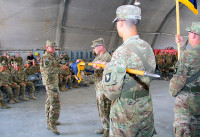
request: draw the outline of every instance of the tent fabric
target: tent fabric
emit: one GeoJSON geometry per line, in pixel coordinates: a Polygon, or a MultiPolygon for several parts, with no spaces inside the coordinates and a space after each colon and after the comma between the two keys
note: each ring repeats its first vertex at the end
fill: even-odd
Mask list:
{"type": "MultiPolygon", "coordinates": [[[[102,37],[105,41],[106,49],[110,51],[117,48],[118,46],[122,44],[122,39],[117,36],[115,25],[111,23],[115,16],[115,11],[118,6],[129,3],[129,0],[0,0],[0,51],[13,50],[17,51],[22,50],[45,49],[45,40],[56,40],[57,32],[60,32],[56,30],[60,27],[61,33],[60,48],[63,50],[84,51],[82,50],[91,51],[91,44],[92,40],[102,37]],[[64,1],[66,2],[62,21],[60,26],[58,22],[61,8],[64,1]]],[[[157,32],[166,16],[175,5],[175,0],[140,0],[142,5],[138,6],[142,9],[142,19],[138,29],[140,37],[146,41],[151,45],[154,42],[155,34],[160,33],[173,34],[171,35],[159,35],[158,39],[155,42],[154,48],[159,49],[163,49],[169,46],[171,46],[177,49],[174,40],[174,34],[176,34],[176,23],[175,14],[169,17],[169,19],[165,22],[161,31],[157,32]]],[[[182,6],[180,10],[181,28],[181,35],[188,36],[184,29],[191,25],[192,21],[200,21],[200,15],[193,14],[186,6],[182,6]]],[[[199,2],[197,6],[200,7],[200,3],[199,2]]]]}

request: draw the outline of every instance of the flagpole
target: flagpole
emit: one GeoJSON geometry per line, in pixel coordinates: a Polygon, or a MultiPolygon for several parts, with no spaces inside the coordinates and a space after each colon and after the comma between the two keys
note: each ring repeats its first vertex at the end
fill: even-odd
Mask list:
{"type": "MultiPolygon", "coordinates": [[[[179,0],[176,0],[176,15],[177,29],[177,35],[180,35],[180,18],[179,5],[179,0]]],[[[180,51],[181,49],[180,44],[179,42],[177,46],[178,52],[178,60],[180,56],[180,51]]]]}

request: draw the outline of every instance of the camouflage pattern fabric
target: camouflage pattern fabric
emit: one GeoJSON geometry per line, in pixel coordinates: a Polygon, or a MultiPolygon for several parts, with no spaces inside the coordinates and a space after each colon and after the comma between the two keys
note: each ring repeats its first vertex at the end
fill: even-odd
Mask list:
{"type": "Polygon", "coordinates": [[[4,60],[6,63],[7,64],[8,64],[8,60],[7,57],[3,56],[0,58],[0,62],[1,64],[4,60]]]}
{"type": "MultiPolygon", "coordinates": [[[[101,69],[99,70],[95,70],[95,74],[94,75],[96,79],[95,82],[96,96],[97,106],[102,125],[105,130],[108,130],[109,128],[110,123],[109,125],[110,118],[109,117],[110,113],[110,109],[111,101],[105,96],[103,92],[104,92],[102,88],[102,78],[103,70],[101,69]]],[[[102,55],[95,56],[97,57],[92,61],[94,62],[99,61],[106,62],[110,62],[111,58],[110,54],[107,52],[106,52],[102,55]]]]}
{"type": "Polygon", "coordinates": [[[13,78],[12,74],[8,71],[4,71],[6,72],[1,72],[1,78],[3,82],[3,85],[9,85],[6,87],[7,86],[3,86],[3,90],[7,92],[6,93],[8,94],[9,99],[12,99],[13,97],[16,98],[18,97],[20,90],[20,89],[19,85],[14,85],[13,78]],[[15,90],[13,95],[12,90],[13,89],[15,90]]]}
{"type": "Polygon", "coordinates": [[[50,122],[53,124],[58,120],[60,112],[61,105],[60,104],[60,93],[58,85],[59,81],[58,74],[60,70],[58,67],[58,63],[55,58],[54,55],[47,52],[46,52],[42,58],[41,60],[40,69],[42,76],[43,83],[46,87],[46,103],[45,107],[47,123],[50,122]]]}
{"type": "Polygon", "coordinates": [[[60,78],[60,85],[58,86],[62,87],[66,85],[67,83],[68,87],[72,87],[71,73],[69,69],[64,70],[62,69],[61,68],[61,73],[60,73],[63,77],[64,78],[60,78]]]}
{"type": "Polygon", "coordinates": [[[28,74],[26,73],[27,72],[20,69],[19,71],[15,70],[11,72],[14,74],[14,80],[19,86],[20,84],[20,93],[23,95],[25,95],[25,91],[26,87],[29,87],[29,93],[34,93],[35,89],[34,84],[32,82],[28,81],[28,74]],[[26,81],[26,85],[25,83],[26,81]]]}
{"type": "Polygon", "coordinates": [[[60,94],[59,89],[57,85],[58,84],[49,84],[47,85],[46,86],[46,100],[45,109],[47,122],[52,122],[50,123],[56,124],[54,123],[58,120],[60,113],[61,106],[60,101],[60,94]]]}
{"type": "Polygon", "coordinates": [[[15,61],[20,63],[21,66],[23,64],[23,60],[22,57],[16,57],[15,61]]]}
{"type": "Polygon", "coordinates": [[[140,39],[138,35],[129,38],[119,47],[114,52],[111,60],[104,71],[103,76],[102,83],[105,95],[112,101],[110,115],[110,137],[131,137],[135,136],[139,137],[141,136],[148,137],[152,137],[155,132],[154,124],[153,111],[152,100],[150,92],[147,96],[137,97],[137,93],[141,93],[144,89],[144,84],[148,90],[151,81],[149,77],[144,76],[140,78],[136,75],[132,76],[126,73],[126,68],[134,69],[139,70],[145,70],[144,66],[140,58],[133,51],[136,46],[141,52],[144,56],[151,67],[156,68],[155,57],[151,48],[149,44],[144,41],[140,39]],[[122,86],[135,78],[136,78],[134,83],[137,84],[131,88],[123,93],[132,93],[132,95],[125,98],[122,97],[122,86]],[[140,83],[137,81],[140,80],[140,83]]]}
{"type": "Polygon", "coordinates": [[[200,59],[200,44],[196,45],[191,49],[183,52],[182,52],[179,60],[177,64],[178,68],[177,72],[173,77],[170,82],[169,91],[170,95],[176,97],[174,111],[175,115],[174,116],[174,122],[173,124],[175,133],[175,137],[186,137],[190,136],[195,137],[200,136],[200,82],[200,77],[190,83],[186,83],[186,80],[196,73],[200,70],[200,63],[199,65],[200,59]],[[198,87],[197,89],[199,89],[198,91],[192,91],[192,87],[198,87]],[[191,88],[189,91],[183,88],[184,86],[191,88]]]}

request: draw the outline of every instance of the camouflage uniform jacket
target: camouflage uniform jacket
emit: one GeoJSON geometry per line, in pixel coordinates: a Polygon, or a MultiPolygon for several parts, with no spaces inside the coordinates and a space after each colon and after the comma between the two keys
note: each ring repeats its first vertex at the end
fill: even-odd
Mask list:
{"type": "MultiPolygon", "coordinates": [[[[105,52],[101,55],[96,56],[96,58],[92,61],[94,62],[98,61],[105,62],[110,62],[111,58],[110,54],[107,52],[105,52]]],[[[101,83],[102,79],[103,69],[98,69],[96,70],[95,70],[94,74],[96,77],[95,86],[98,86],[96,87],[101,88],[101,83]]]]}
{"type": "Polygon", "coordinates": [[[55,58],[54,55],[47,52],[46,52],[42,58],[41,60],[40,69],[42,76],[43,84],[46,85],[51,84],[55,84],[59,82],[58,74],[59,72],[58,63],[55,58]]]}
{"type": "MultiPolygon", "coordinates": [[[[199,93],[200,89],[200,77],[189,83],[186,83],[186,80],[197,73],[200,69],[200,44],[197,45],[195,45],[192,49],[183,51],[177,64],[178,65],[178,69],[176,74],[173,77],[170,82],[169,91],[172,96],[176,97],[176,99],[182,100],[182,104],[186,104],[184,105],[184,109],[185,107],[188,109],[186,109],[189,113],[190,114],[200,115],[200,94],[195,93],[196,92],[189,91],[183,87],[186,87],[192,88],[196,87],[199,88],[198,93],[199,93]]],[[[176,107],[176,102],[175,105],[176,107]]]]}
{"type": "Polygon", "coordinates": [[[63,59],[66,61],[69,61],[69,56],[67,55],[63,55],[63,59]]]}
{"type": "Polygon", "coordinates": [[[61,73],[63,77],[65,77],[69,75],[71,75],[71,73],[70,69],[65,69],[67,70],[61,69],[61,73]]]}
{"type": "Polygon", "coordinates": [[[7,70],[3,72],[1,72],[1,78],[3,82],[4,86],[6,84],[10,85],[14,83],[13,81],[13,77],[11,73],[9,73],[11,72],[7,70]]]}
{"type": "Polygon", "coordinates": [[[19,62],[21,66],[23,64],[23,60],[22,57],[16,57],[15,61],[19,62]]]}
{"type": "Polygon", "coordinates": [[[5,61],[6,63],[7,64],[8,64],[8,60],[7,57],[3,56],[0,58],[0,62],[1,62],[5,61]]]}
{"type": "MultiPolygon", "coordinates": [[[[134,79],[134,77],[130,76],[126,71],[127,68],[146,71],[145,70],[144,66],[141,60],[137,55],[137,54],[133,52],[136,46],[141,52],[146,59],[150,66],[155,70],[156,65],[155,58],[154,54],[149,44],[144,41],[140,39],[138,35],[128,38],[120,47],[118,47],[114,52],[111,60],[104,71],[102,82],[104,93],[112,102],[110,115],[111,121],[118,121],[117,125],[120,127],[127,126],[123,128],[127,131],[132,127],[138,124],[138,125],[142,126],[142,122],[145,125],[151,125],[151,129],[148,133],[149,135],[153,135],[154,131],[153,109],[151,95],[145,96],[140,98],[134,99],[134,96],[136,96],[136,92],[139,92],[145,88],[136,81],[134,81],[132,85],[137,84],[128,90],[123,92],[131,92],[134,94],[128,98],[121,98],[122,93],[122,88],[124,84],[134,79]]],[[[150,82],[150,78],[143,76],[140,80],[144,83],[149,87],[150,82]]],[[[135,131],[131,130],[134,132],[138,132],[135,128],[135,131]]],[[[143,129],[138,129],[141,130],[143,129]]]]}
{"type": "Polygon", "coordinates": [[[14,82],[19,83],[27,82],[28,81],[28,77],[26,73],[25,71],[24,73],[24,71],[20,69],[19,71],[15,70],[12,71],[12,72],[14,76],[14,82]]]}
{"type": "Polygon", "coordinates": [[[172,96],[177,96],[180,92],[180,94],[185,92],[181,90],[184,86],[193,87],[200,86],[200,77],[193,81],[193,82],[186,84],[186,80],[196,73],[200,70],[200,52],[196,50],[198,49],[199,51],[200,47],[200,44],[197,45],[191,49],[190,50],[186,50],[182,52],[179,60],[177,64],[178,64],[178,68],[177,72],[173,77],[170,82],[170,84],[169,91],[172,96]]]}

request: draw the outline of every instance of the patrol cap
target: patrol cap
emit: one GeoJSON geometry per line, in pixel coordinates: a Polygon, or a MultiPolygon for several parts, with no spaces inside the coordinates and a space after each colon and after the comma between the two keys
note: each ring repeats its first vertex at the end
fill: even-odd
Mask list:
{"type": "Polygon", "coordinates": [[[99,38],[96,40],[92,41],[93,45],[91,46],[92,48],[103,45],[104,47],[104,39],[103,38],[99,38]]]}
{"type": "Polygon", "coordinates": [[[191,27],[186,28],[186,31],[191,32],[193,32],[199,35],[200,35],[200,22],[193,22],[191,27]]]}
{"type": "Polygon", "coordinates": [[[65,60],[61,60],[60,63],[62,64],[66,64],[66,61],[65,60]]]}
{"type": "Polygon", "coordinates": [[[22,64],[16,61],[14,61],[14,65],[18,66],[22,66],[20,65],[22,64]]]}
{"type": "Polygon", "coordinates": [[[118,7],[116,11],[116,17],[113,21],[113,23],[117,21],[117,19],[125,20],[126,19],[136,19],[141,20],[141,9],[139,7],[132,5],[123,5],[119,7],[118,7]]]}
{"type": "Polygon", "coordinates": [[[55,41],[51,40],[47,40],[46,42],[46,46],[57,47],[55,41]]]}
{"type": "Polygon", "coordinates": [[[31,61],[28,61],[28,60],[24,63],[27,64],[31,64],[31,61]]]}
{"type": "Polygon", "coordinates": [[[2,61],[1,64],[1,66],[7,66],[7,63],[4,61],[2,61]]]}

